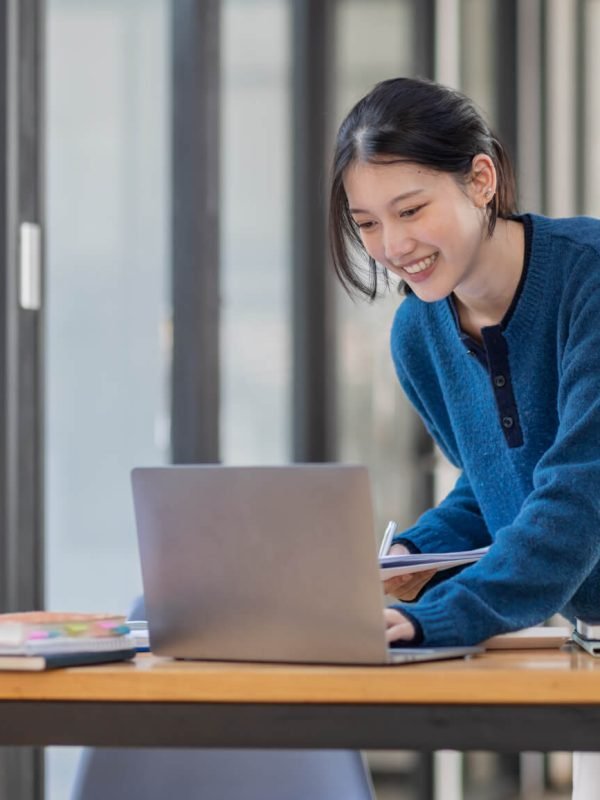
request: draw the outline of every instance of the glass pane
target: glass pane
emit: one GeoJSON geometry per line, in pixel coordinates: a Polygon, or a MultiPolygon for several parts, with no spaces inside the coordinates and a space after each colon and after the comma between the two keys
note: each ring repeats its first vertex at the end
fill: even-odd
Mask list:
{"type": "Polygon", "coordinates": [[[600,217],[600,148],[598,148],[598,131],[600,127],[600,95],[597,90],[597,78],[600,68],[600,49],[597,45],[600,34],[600,3],[595,0],[585,2],[584,33],[584,68],[585,72],[584,83],[585,88],[584,103],[584,127],[583,131],[584,147],[583,161],[586,166],[584,174],[584,204],[583,213],[594,216],[600,217]]]}
{"type": "Polygon", "coordinates": [[[488,122],[494,129],[498,127],[497,112],[496,70],[497,50],[496,38],[494,33],[497,14],[496,0],[461,0],[461,90],[475,102],[484,113],[488,122]]]}
{"type": "Polygon", "coordinates": [[[272,463],[290,460],[291,449],[290,391],[291,375],[290,276],[290,166],[290,6],[288,0],[224,0],[222,11],[222,299],[222,372],[221,449],[223,461],[242,463],[272,463]]]}
{"type": "MultiPolygon", "coordinates": [[[[341,460],[367,463],[373,486],[378,531],[383,529],[388,519],[395,518],[402,528],[413,522],[413,482],[415,474],[409,443],[414,417],[397,383],[389,350],[389,335],[392,319],[400,299],[395,291],[371,304],[360,300],[353,302],[339,290],[337,327],[339,454],[341,460]]],[[[412,3],[393,0],[375,0],[367,4],[354,0],[340,0],[337,7],[336,30],[336,115],[339,122],[355,102],[378,81],[395,76],[413,74],[414,10],[412,3]]]]}
{"type": "MultiPolygon", "coordinates": [[[[46,21],[47,141],[46,150],[47,212],[46,417],[46,607],[90,611],[126,611],[141,586],[128,471],[135,465],[167,462],[169,455],[168,422],[169,328],[170,307],[169,288],[169,74],[170,70],[168,0],[48,0],[46,21]]],[[[50,750],[48,798],[68,797],[74,752],[50,750]]]]}

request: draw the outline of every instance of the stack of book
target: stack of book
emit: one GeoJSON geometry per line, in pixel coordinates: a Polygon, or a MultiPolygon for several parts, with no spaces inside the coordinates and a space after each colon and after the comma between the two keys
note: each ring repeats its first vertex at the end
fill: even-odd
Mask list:
{"type": "Polygon", "coordinates": [[[576,627],[572,635],[573,641],[591,655],[595,657],[600,657],[600,619],[576,619],[576,627]]]}
{"type": "Polygon", "coordinates": [[[135,657],[136,649],[124,616],[108,614],[64,613],[41,611],[0,614],[0,670],[16,670],[39,671],[58,667],[97,664],[127,660],[135,657]]]}

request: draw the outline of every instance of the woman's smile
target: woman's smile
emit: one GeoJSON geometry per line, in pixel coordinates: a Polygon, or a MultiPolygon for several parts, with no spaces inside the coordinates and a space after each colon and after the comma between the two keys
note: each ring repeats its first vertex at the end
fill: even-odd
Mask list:
{"type": "Polygon", "coordinates": [[[399,265],[392,262],[393,267],[400,270],[408,275],[407,280],[419,282],[427,279],[433,273],[439,251],[424,258],[409,263],[404,265],[399,265]]]}

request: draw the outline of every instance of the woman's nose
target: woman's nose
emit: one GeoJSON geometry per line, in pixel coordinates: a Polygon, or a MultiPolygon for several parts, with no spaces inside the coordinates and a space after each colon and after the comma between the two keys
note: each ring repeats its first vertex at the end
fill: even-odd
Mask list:
{"type": "Polygon", "coordinates": [[[402,263],[415,249],[415,240],[409,236],[401,229],[388,230],[384,234],[384,253],[387,261],[395,265],[402,263]]]}

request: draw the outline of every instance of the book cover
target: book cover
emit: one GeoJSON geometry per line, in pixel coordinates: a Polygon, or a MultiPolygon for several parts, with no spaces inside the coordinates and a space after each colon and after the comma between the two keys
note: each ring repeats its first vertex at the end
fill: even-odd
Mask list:
{"type": "Polygon", "coordinates": [[[576,619],[576,630],[579,636],[588,640],[600,642],[600,620],[594,619],[576,619]]]}
{"type": "Polygon", "coordinates": [[[95,663],[104,663],[131,657],[136,649],[123,615],[36,611],[0,615],[0,669],[42,670],[65,665],[95,663]]]}
{"type": "Polygon", "coordinates": [[[572,638],[575,643],[589,654],[595,657],[600,657],[600,641],[589,639],[583,636],[576,630],[572,634],[572,638]]]}
{"type": "Polygon", "coordinates": [[[116,650],[89,652],[84,651],[64,652],[57,652],[44,655],[0,655],[0,671],[29,671],[38,672],[65,667],[95,665],[132,660],[136,654],[135,648],[128,647],[116,650]]]}
{"type": "Polygon", "coordinates": [[[123,615],[40,611],[0,614],[0,646],[15,646],[29,642],[49,640],[55,638],[107,638],[122,635],[129,632],[123,615]]]}

